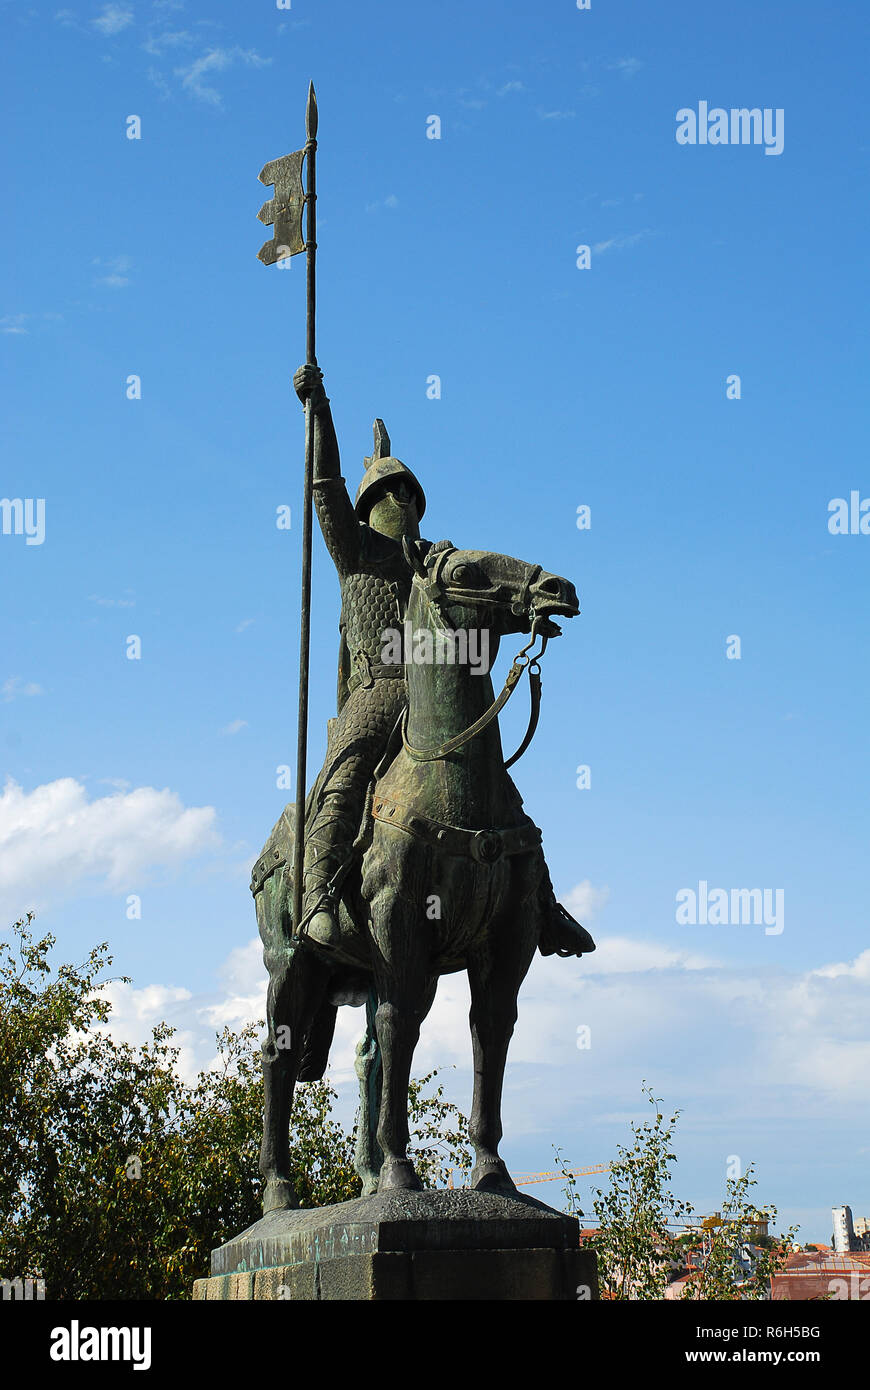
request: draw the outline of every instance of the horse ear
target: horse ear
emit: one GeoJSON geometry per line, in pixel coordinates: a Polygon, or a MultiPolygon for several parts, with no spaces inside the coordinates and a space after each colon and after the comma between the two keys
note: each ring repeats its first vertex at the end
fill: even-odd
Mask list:
{"type": "Polygon", "coordinates": [[[403,536],[402,541],[403,552],[406,560],[413,571],[425,579],[427,573],[423,558],[423,553],[419,541],[409,536],[403,536]]]}

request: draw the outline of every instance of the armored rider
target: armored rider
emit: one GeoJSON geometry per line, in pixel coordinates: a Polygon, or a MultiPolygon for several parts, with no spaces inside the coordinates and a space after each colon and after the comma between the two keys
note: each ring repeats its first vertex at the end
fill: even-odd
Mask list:
{"type": "MultiPolygon", "coordinates": [[[[293,385],[303,405],[310,397],[314,438],[313,500],[324,539],[338,573],[342,597],[337,712],[330,729],[325,763],[319,779],[316,798],[306,828],[303,888],[303,920],[309,916],[307,935],[323,946],[334,946],[341,939],[336,913],[342,874],[349,861],[360,824],[368,786],[407,699],[404,666],[383,664],[385,634],[392,628],[401,632],[411,585],[411,571],[402,549],[403,536],[420,540],[419,524],[426,506],[424,491],[412,471],[390,453],[390,441],[382,420],[374,424],[374,449],[352,505],[340,468],[339,448],[320,369],[307,364],[296,371],[293,385]]],[[[544,889],[551,901],[548,927],[539,944],[543,954],[575,955],[595,949],[590,935],[557,902],[544,864],[544,889]]]]}

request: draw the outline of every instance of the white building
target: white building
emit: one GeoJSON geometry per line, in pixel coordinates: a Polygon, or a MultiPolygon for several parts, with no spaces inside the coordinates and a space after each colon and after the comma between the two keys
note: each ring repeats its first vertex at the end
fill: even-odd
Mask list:
{"type": "Polygon", "coordinates": [[[836,1253],[849,1253],[854,1247],[855,1233],[854,1229],[851,1208],[847,1205],[832,1208],[833,1226],[833,1248],[836,1253]]]}

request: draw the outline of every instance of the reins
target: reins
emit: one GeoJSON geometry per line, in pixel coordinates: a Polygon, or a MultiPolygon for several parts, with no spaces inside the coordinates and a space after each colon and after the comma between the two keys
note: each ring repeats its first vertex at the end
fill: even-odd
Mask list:
{"type": "MultiPolygon", "coordinates": [[[[401,731],[404,750],[416,761],[435,761],[445,758],[475,738],[499,715],[527,669],[529,673],[530,697],[530,715],[527,730],[521,743],[513,755],[504,764],[506,769],[512,766],[525,752],[533,739],[539,719],[542,689],[540,662],[546,650],[548,639],[546,634],[541,635],[541,651],[534,656],[526,655],[538,639],[538,627],[541,619],[530,606],[531,634],[529,641],[514,658],[501,693],[482,716],[460,733],[433,749],[426,750],[414,748],[407,740],[407,707],[402,717],[401,731]]],[[[442,618],[434,595],[444,592],[430,580],[428,584],[420,586],[426,599],[437,618],[442,618]]],[[[528,579],[524,587],[524,598],[532,581],[528,579]]]]}

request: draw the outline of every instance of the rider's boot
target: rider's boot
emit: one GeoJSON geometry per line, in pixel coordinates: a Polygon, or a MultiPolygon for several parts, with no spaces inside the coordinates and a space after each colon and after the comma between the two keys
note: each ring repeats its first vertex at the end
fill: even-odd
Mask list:
{"type": "Polygon", "coordinates": [[[303,921],[309,912],[316,908],[303,932],[319,945],[331,948],[340,944],[341,933],[338,921],[338,911],[341,882],[333,885],[331,881],[348,862],[356,832],[349,829],[347,818],[333,815],[318,819],[306,837],[303,907],[303,921]]]}
{"type": "Polygon", "coordinates": [[[562,957],[577,956],[594,951],[596,946],[589,932],[556,900],[549,874],[545,869],[545,881],[542,887],[542,895],[545,907],[545,914],[538,945],[541,954],[547,956],[555,953],[562,957]]]}

